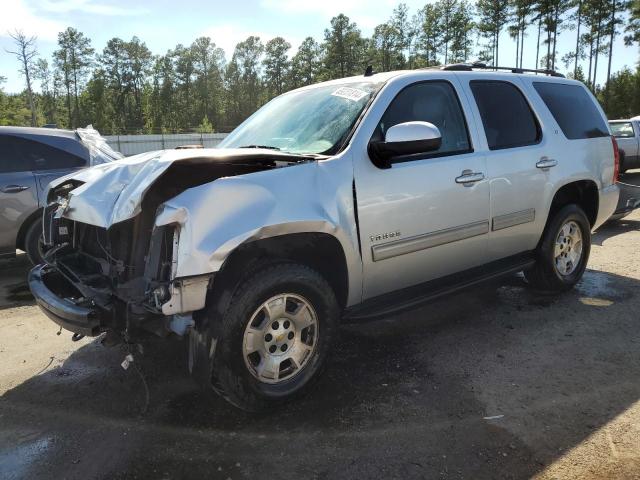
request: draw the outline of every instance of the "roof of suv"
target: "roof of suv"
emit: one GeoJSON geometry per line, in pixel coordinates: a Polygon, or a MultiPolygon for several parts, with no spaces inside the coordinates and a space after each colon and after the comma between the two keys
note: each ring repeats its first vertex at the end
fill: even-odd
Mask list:
{"type": "Polygon", "coordinates": [[[473,70],[469,71],[461,70],[444,70],[439,67],[431,67],[427,68],[410,70],[400,70],[387,72],[375,73],[369,76],[361,75],[331,80],[302,87],[296,90],[311,89],[321,85],[325,85],[366,82],[376,83],[381,82],[383,83],[393,79],[410,77],[423,78],[430,75],[441,77],[445,77],[471,75],[484,77],[491,79],[509,80],[518,77],[525,79],[536,79],[536,81],[553,82],[575,84],[581,84],[581,82],[571,79],[559,76],[552,76],[542,74],[538,75],[530,73],[514,73],[502,70],[495,71],[491,70],[473,70]]]}

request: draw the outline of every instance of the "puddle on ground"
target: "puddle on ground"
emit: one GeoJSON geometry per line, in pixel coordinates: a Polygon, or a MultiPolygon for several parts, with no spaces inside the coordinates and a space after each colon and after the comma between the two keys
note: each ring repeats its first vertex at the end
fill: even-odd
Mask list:
{"type": "Polygon", "coordinates": [[[623,287],[617,286],[615,284],[615,280],[612,276],[605,273],[592,271],[587,271],[580,282],[576,286],[577,291],[582,295],[589,298],[610,300],[613,299],[619,299],[627,295],[623,287]]]}
{"type": "Polygon", "coordinates": [[[551,305],[557,301],[558,297],[533,291],[524,283],[520,285],[504,285],[499,287],[496,292],[500,302],[520,310],[526,307],[546,307],[551,305]]]}
{"type": "Polygon", "coordinates": [[[39,462],[42,456],[46,453],[49,448],[52,440],[48,438],[40,438],[17,446],[4,452],[0,452],[0,478],[7,480],[29,478],[28,471],[30,466],[39,462]]]}

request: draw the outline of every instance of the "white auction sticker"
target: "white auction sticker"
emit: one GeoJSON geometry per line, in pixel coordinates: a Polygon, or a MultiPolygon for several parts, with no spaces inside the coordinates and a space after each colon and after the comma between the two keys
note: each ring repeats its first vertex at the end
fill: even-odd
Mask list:
{"type": "Polygon", "coordinates": [[[348,100],[357,101],[368,95],[368,92],[359,89],[347,87],[340,87],[332,93],[332,95],[348,99],[348,100]]]}

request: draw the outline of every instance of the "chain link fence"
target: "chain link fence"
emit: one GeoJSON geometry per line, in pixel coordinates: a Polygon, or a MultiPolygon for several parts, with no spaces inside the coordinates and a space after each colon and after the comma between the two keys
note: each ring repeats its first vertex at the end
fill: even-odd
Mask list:
{"type": "Polygon", "coordinates": [[[110,146],[124,155],[128,156],[155,150],[173,149],[180,146],[189,145],[201,145],[205,148],[212,148],[218,145],[228,134],[226,133],[188,133],[184,134],[160,134],[138,135],[105,135],[104,137],[110,146]]]}

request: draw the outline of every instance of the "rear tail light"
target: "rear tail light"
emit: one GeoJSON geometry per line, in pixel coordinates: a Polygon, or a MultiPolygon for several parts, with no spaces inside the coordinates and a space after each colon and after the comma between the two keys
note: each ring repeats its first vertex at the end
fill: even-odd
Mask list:
{"type": "Polygon", "coordinates": [[[613,135],[611,138],[612,140],[614,156],[614,170],[612,182],[613,183],[615,184],[618,180],[620,165],[620,157],[619,148],[615,137],[613,135]]]}

